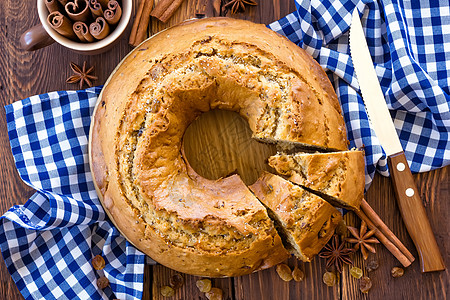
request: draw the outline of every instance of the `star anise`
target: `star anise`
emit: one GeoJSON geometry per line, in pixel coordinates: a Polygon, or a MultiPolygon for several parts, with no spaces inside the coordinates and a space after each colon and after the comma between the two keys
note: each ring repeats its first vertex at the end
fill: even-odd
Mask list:
{"type": "Polygon", "coordinates": [[[354,238],[347,238],[347,242],[354,244],[354,249],[356,250],[360,249],[365,261],[368,257],[368,251],[373,252],[371,253],[376,253],[375,248],[370,244],[380,243],[376,238],[372,237],[375,233],[375,229],[367,232],[367,224],[363,221],[361,221],[361,226],[359,231],[355,228],[350,226],[346,226],[354,238]]]}
{"type": "Polygon", "coordinates": [[[93,66],[88,69],[86,69],[86,61],[83,62],[83,66],[82,68],[78,65],[72,62],[70,64],[71,69],[75,73],[66,80],[67,83],[75,83],[79,82],[79,88],[82,89],[84,84],[85,83],[86,83],[88,87],[92,87],[92,81],[98,79],[98,77],[91,74],[93,72],[94,68],[93,66]]]}
{"type": "Polygon", "coordinates": [[[345,248],[344,242],[340,243],[338,235],[334,235],[331,241],[327,244],[319,255],[319,257],[326,259],[326,268],[329,269],[333,264],[337,271],[341,273],[342,272],[342,268],[344,264],[353,264],[351,257],[355,250],[351,248],[345,248]]]}
{"type": "Polygon", "coordinates": [[[232,14],[236,14],[239,10],[245,11],[245,5],[250,5],[255,6],[259,4],[256,1],[252,0],[231,0],[223,6],[226,8],[231,7],[231,12],[232,14]]]}

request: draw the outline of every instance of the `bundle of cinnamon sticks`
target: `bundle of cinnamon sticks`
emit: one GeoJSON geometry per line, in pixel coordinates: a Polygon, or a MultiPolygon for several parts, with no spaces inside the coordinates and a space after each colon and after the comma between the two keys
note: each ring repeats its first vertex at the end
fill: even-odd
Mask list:
{"type": "Polygon", "coordinates": [[[94,42],[103,39],[111,33],[120,20],[122,15],[122,10],[120,0],[76,0],[72,1],[64,0],[44,0],[49,13],[47,21],[52,28],[60,34],[70,39],[81,42],[94,42]]]}
{"type": "Polygon", "coordinates": [[[177,10],[184,0],[160,0],[157,4],[153,10],[154,0],[141,0],[139,5],[135,19],[130,36],[129,44],[133,46],[137,46],[147,38],[147,32],[151,15],[164,23],[168,21],[173,15],[176,10],[177,10]]]}
{"type": "Polygon", "coordinates": [[[375,230],[375,235],[379,240],[399,261],[404,267],[408,267],[415,259],[414,257],[402,243],[387,226],[376,213],[367,202],[367,201],[363,199],[359,210],[354,210],[355,214],[362,220],[366,222],[367,226],[372,230],[375,230]]]}

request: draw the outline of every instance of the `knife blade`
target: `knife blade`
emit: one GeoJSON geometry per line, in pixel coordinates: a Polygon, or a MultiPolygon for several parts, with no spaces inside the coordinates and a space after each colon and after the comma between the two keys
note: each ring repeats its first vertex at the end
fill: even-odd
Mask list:
{"type": "Polygon", "coordinates": [[[362,96],[371,125],[387,156],[389,169],[395,192],[398,205],[405,225],[415,245],[418,252],[422,272],[440,271],[446,269],[438,246],[430,225],[427,215],[406,159],[404,153],[377,77],[357,9],[353,10],[349,39],[351,56],[355,70],[356,76],[359,83],[362,96]]]}

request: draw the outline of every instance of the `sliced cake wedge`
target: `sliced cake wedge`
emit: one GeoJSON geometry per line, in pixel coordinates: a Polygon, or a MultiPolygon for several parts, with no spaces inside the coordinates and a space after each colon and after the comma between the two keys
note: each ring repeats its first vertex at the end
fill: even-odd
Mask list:
{"type": "Polygon", "coordinates": [[[359,207],[364,195],[365,177],[364,168],[365,164],[363,151],[355,150],[326,153],[310,153],[278,154],[270,157],[268,161],[270,166],[274,168],[279,174],[286,176],[290,181],[300,185],[318,194],[335,206],[343,207],[349,209],[359,209],[359,207]]]}
{"type": "Polygon", "coordinates": [[[342,219],[341,213],[331,205],[317,195],[309,192],[301,187],[290,182],[277,175],[264,172],[260,178],[252,185],[248,187],[266,207],[270,216],[273,220],[280,235],[285,243],[285,247],[289,249],[291,253],[303,261],[309,262],[325,245],[332,236],[337,225],[342,219]]]}

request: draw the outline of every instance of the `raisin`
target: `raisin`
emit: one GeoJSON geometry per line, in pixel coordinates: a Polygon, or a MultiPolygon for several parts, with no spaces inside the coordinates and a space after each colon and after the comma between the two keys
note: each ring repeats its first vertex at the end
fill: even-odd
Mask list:
{"type": "Polygon", "coordinates": [[[208,279],[202,279],[197,281],[196,280],[196,285],[198,288],[200,292],[204,292],[205,293],[210,291],[211,289],[211,281],[208,279]]]}
{"type": "Polygon", "coordinates": [[[206,298],[210,300],[222,300],[223,298],[223,291],[221,289],[217,288],[211,288],[209,292],[205,293],[206,298]]]}
{"type": "Polygon", "coordinates": [[[342,219],[338,224],[335,230],[335,233],[341,236],[346,236],[348,231],[347,228],[345,221],[345,220],[342,219]]]}
{"type": "Polygon", "coordinates": [[[109,284],[109,280],[105,277],[101,277],[97,279],[97,284],[98,288],[103,289],[105,289],[109,284]]]}
{"type": "Polygon", "coordinates": [[[403,269],[399,267],[395,267],[391,269],[391,273],[392,277],[396,278],[401,277],[404,275],[404,269],[403,269]]]}
{"type": "Polygon", "coordinates": [[[335,273],[331,272],[325,272],[323,276],[323,281],[326,285],[330,287],[335,285],[337,282],[337,278],[335,273]]]}
{"type": "Polygon", "coordinates": [[[303,271],[296,266],[292,272],[292,276],[293,278],[296,282],[300,282],[304,280],[305,276],[303,271]]]}
{"type": "Polygon", "coordinates": [[[292,272],[288,265],[284,264],[280,264],[276,266],[276,271],[282,280],[287,282],[292,280],[293,279],[292,272]]]}
{"type": "Polygon", "coordinates": [[[368,277],[362,277],[360,280],[360,291],[364,293],[368,293],[372,286],[372,283],[370,278],[368,277]]]}
{"type": "Polygon", "coordinates": [[[96,255],[92,260],[92,262],[91,262],[94,268],[94,269],[98,270],[102,270],[105,266],[105,262],[104,258],[100,255],[96,255]]]}
{"type": "Polygon", "coordinates": [[[350,270],[350,274],[354,277],[358,279],[362,278],[363,272],[360,268],[356,267],[352,267],[350,270]]]}
{"type": "Polygon", "coordinates": [[[184,277],[177,273],[172,276],[171,277],[169,283],[169,284],[174,290],[178,289],[182,287],[184,283],[184,277]]]}
{"type": "Polygon", "coordinates": [[[171,297],[175,295],[175,291],[172,287],[168,286],[162,286],[160,292],[162,296],[167,297],[171,297]]]}
{"type": "Polygon", "coordinates": [[[378,261],[376,259],[372,259],[374,260],[369,261],[366,266],[367,271],[369,272],[376,271],[374,270],[378,269],[379,265],[378,261]]]}

